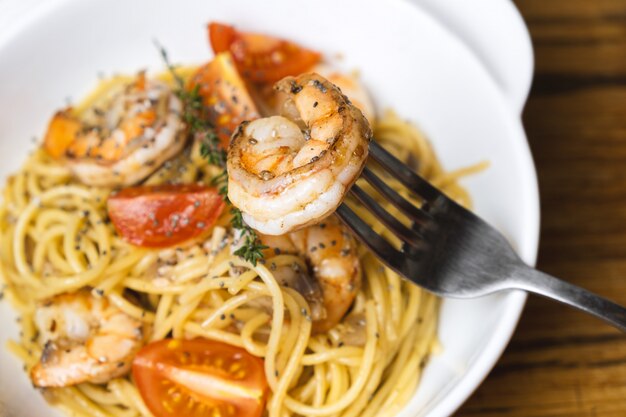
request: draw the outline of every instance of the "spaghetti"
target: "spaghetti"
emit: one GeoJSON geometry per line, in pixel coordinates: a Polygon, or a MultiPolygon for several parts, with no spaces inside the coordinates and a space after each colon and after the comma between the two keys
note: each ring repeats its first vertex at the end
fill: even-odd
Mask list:
{"type": "MultiPolygon", "coordinates": [[[[43,353],[33,318],[39,301],[88,286],[94,296],[103,297],[128,315],[144,323],[147,342],[161,339],[202,337],[241,347],[256,356],[264,358],[265,372],[271,390],[266,414],[272,417],[305,416],[379,417],[396,415],[416,390],[422,369],[436,345],[438,299],[402,279],[363,248],[359,249],[365,279],[348,316],[328,332],[312,335],[309,304],[296,290],[279,285],[269,265],[287,265],[303,261],[294,255],[275,254],[255,266],[230,253],[232,237],[227,216],[222,215],[207,240],[170,249],[150,250],[130,245],[119,237],[107,219],[106,202],[113,189],[105,187],[87,187],[75,179],[69,170],[39,149],[27,159],[22,168],[7,181],[0,210],[0,271],[6,287],[6,295],[20,315],[21,334],[19,339],[8,346],[30,369],[43,353]],[[252,302],[259,299],[271,300],[271,313],[252,302]]],[[[131,377],[121,377],[104,384],[84,383],[70,387],[43,389],[45,397],[69,416],[150,416],[131,377]]],[[[469,196],[456,180],[468,171],[444,173],[424,135],[389,111],[374,126],[375,137],[380,143],[462,204],[469,205],[469,196]]],[[[146,184],[206,182],[215,174],[200,156],[197,144],[165,164],[147,179],[146,184]]],[[[359,215],[371,222],[381,234],[394,239],[366,210],[355,206],[359,215]]],[[[381,197],[380,202],[401,218],[381,197]]],[[[387,178],[389,184],[400,190],[400,185],[387,178]]],[[[373,192],[365,183],[359,185],[373,192]]]]}

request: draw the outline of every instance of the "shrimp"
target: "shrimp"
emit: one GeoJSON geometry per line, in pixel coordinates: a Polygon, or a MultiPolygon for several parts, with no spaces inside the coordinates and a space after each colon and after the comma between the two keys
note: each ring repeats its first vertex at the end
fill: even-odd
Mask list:
{"type": "Polygon", "coordinates": [[[310,305],[314,333],[323,333],[335,326],[344,316],[352,304],[361,284],[362,270],[355,241],[351,234],[341,225],[336,216],[330,216],[324,222],[282,236],[260,235],[261,242],[269,247],[264,255],[269,259],[277,254],[288,254],[302,257],[308,267],[303,269],[297,264],[278,266],[270,262],[270,268],[280,285],[291,287],[302,294],[310,305]]]}
{"type": "Polygon", "coordinates": [[[131,367],[133,357],[143,344],[143,330],[141,322],[129,316],[108,302],[107,298],[95,298],[87,289],[72,293],[65,293],[43,302],[36,311],[34,320],[39,333],[39,337],[44,346],[40,360],[31,370],[31,378],[34,385],[40,387],[59,387],[72,385],[84,382],[103,383],[128,373],[131,367]]]}
{"type": "Polygon", "coordinates": [[[283,116],[274,116],[242,123],[232,137],[228,155],[228,197],[233,204],[240,209],[247,224],[266,235],[280,235],[318,222],[334,212],[364,167],[368,154],[368,145],[372,135],[370,126],[360,110],[350,103],[338,88],[320,76],[314,73],[281,79],[274,87],[289,96],[284,106],[287,112],[291,112],[291,120],[283,116]]]}
{"type": "Polygon", "coordinates": [[[368,92],[360,81],[357,73],[353,71],[347,75],[333,69],[327,65],[319,64],[313,70],[326,78],[330,82],[337,86],[349,99],[364,115],[370,123],[375,120],[376,114],[373,102],[368,92]]]}
{"type": "Polygon", "coordinates": [[[50,122],[44,141],[44,148],[53,157],[65,161],[73,172],[83,183],[93,186],[127,186],[139,182],[157,169],[160,165],[183,149],[185,142],[185,125],[181,118],[183,104],[165,83],[146,79],[144,74],[140,73],[136,80],[122,88],[114,91],[107,98],[91,108],[80,118],[69,108],[57,113],[50,122]]]}

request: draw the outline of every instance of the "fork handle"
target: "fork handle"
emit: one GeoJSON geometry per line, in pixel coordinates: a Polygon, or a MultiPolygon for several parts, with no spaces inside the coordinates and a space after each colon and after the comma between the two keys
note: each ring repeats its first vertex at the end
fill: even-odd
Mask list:
{"type": "Polygon", "coordinates": [[[626,332],[626,308],[619,305],[605,298],[595,294],[587,290],[524,265],[513,275],[516,282],[516,288],[524,290],[544,296],[564,303],[596,316],[601,319],[626,332]]]}

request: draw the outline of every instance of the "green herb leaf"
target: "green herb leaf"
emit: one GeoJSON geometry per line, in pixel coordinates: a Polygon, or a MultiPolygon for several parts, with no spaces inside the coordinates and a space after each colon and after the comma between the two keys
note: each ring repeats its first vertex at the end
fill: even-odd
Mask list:
{"type": "MultiPolygon", "coordinates": [[[[208,163],[224,169],[211,180],[212,184],[218,187],[218,192],[228,204],[228,177],[226,169],[227,154],[225,150],[220,147],[220,143],[214,127],[203,115],[204,107],[198,84],[191,90],[185,89],[185,82],[176,72],[176,68],[170,61],[166,51],[159,43],[154,41],[165,63],[177,86],[175,94],[183,103],[183,112],[182,117],[189,128],[189,134],[197,138],[201,136],[200,154],[208,163]]],[[[255,231],[244,222],[241,211],[233,206],[230,211],[232,215],[231,224],[234,229],[240,230],[241,238],[245,239],[244,245],[233,253],[255,266],[264,257],[262,251],[267,248],[259,239],[255,231]]]]}

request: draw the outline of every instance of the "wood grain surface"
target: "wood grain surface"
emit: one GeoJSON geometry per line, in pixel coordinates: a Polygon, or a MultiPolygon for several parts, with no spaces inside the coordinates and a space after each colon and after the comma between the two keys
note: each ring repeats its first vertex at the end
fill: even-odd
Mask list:
{"type": "MultiPolygon", "coordinates": [[[[524,122],[537,167],[542,205],[542,229],[538,262],[538,268],[613,299],[626,306],[626,0],[515,0],[530,30],[536,56],[536,73],[530,97],[524,113],[524,122]]],[[[553,302],[531,296],[517,331],[501,360],[472,398],[458,411],[457,416],[574,417],[590,416],[609,417],[626,417],[626,335],[593,318],[553,302]]]]}

